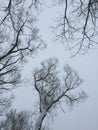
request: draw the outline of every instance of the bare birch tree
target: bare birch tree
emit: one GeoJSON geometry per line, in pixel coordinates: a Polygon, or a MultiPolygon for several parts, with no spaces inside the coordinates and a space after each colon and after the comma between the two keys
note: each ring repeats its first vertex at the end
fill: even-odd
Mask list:
{"type": "Polygon", "coordinates": [[[58,76],[57,65],[57,59],[50,59],[41,63],[41,68],[35,70],[34,77],[34,86],[39,95],[39,109],[40,113],[37,121],[35,126],[35,130],[41,130],[42,126],[42,124],[45,118],[49,112],[55,109],[57,105],[60,105],[62,99],[66,104],[67,104],[71,106],[71,107],[76,103],[78,103],[83,100],[87,97],[86,93],[83,91],[77,92],[77,88],[79,87],[82,82],[82,81],[78,75],[77,72],[72,69],[67,65],[64,68],[64,78],[62,79],[58,76]],[[77,94],[75,92],[76,90],[77,94]]]}

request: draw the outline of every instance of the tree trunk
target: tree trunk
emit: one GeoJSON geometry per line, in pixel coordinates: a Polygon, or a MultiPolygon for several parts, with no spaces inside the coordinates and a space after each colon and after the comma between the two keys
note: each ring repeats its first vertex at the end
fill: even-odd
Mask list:
{"type": "Polygon", "coordinates": [[[45,111],[41,113],[40,114],[37,121],[35,126],[35,130],[41,130],[42,125],[43,121],[46,116],[46,111],[45,111]]]}

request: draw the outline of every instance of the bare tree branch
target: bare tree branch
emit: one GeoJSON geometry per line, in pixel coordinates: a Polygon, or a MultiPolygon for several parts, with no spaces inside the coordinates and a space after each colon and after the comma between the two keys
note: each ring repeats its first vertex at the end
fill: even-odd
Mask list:
{"type": "Polygon", "coordinates": [[[96,0],[86,0],[88,1],[81,0],[77,1],[69,0],[63,0],[58,2],[64,3],[63,4],[62,7],[64,8],[64,12],[63,16],[61,16],[58,20],[57,18],[57,22],[58,24],[54,27],[53,28],[54,33],[56,36],[56,40],[60,40],[60,42],[65,44],[68,50],[71,51],[73,56],[77,55],[78,54],[85,54],[89,49],[93,49],[94,46],[95,48],[98,43],[97,40],[98,20],[98,1],[96,0]]]}
{"type": "Polygon", "coordinates": [[[39,106],[40,114],[37,122],[36,123],[35,130],[41,130],[42,125],[44,118],[48,115],[46,114],[53,110],[56,106],[60,104],[61,100],[65,100],[65,104],[66,103],[71,107],[76,103],[78,103],[83,100],[86,99],[87,95],[84,91],[78,92],[80,93],[75,94],[75,90],[79,87],[82,82],[82,81],[78,75],[77,72],[72,69],[67,65],[64,68],[64,79],[60,81],[60,78],[57,71],[57,59],[50,59],[46,61],[45,61],[41,64],[41,68],[40,69],[36,69],[34,73],[34,86],[39,95],[39,102],[40,102],[39,106]],[[62,82],[64,83],[61,83],[62,82]]]}
{"type": "Polygon", "coordinates": [[[17,113],[16,110],[11,110],[10,112],[6,114],[6,119],[1,121],[0,125],[0,129],[5,130],[32,130],[32,119],[30,114],[32,113],[30,113],[25,111],[17,113]]]}
{"type": "Polygon", "coordinates": [[[16,87],[16,84],[19,83],[20,74],[19,69],[19,65],[24,58],[28,55],[32,55],[40,49],[46,48],[45,47],[45,45],[39,34],[39,30],[36,26],[36,21],[37,21],[35,13],[34,15],[34,10],[33,6],[35,6],[35,1],[31,8],[30,7],[30,6],[33,1],[34,0],[29,0],[27,5],[26,2],[28,1],[24,0],[10,0],[2,2],[1,0],[0,5],[0,18],[1,16],[0,22],[0,97],[3,95],[1,95],[4,91],[3,90],[4,87],[4,90],[10,90],[16,87]]]}

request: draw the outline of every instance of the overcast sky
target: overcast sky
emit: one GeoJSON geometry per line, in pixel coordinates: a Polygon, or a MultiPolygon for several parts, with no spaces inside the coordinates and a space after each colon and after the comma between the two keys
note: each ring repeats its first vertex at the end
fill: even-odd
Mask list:
{"type": "Polygon", "coordinates": [[[53,41],[53,36],[51,32],[50,25],[51,23],[52,25],[53,20],[52,18],[56,17],[60,12],[55,8],[57,7],[49,8],[45,7],[47,8],[44,8],[39,17],[39,20],[38,25],[40,29],[40,33],[41,33],[43,39],[47,45],[47,49],[43,51],[38,52],[38,54],[34,57],[28,58],[28,63],[26,63],[24,69],[23,73],[25,79],[25,77],[29,79],[29,83],[25,85],[25,87],[16,89],[15,91],[16,99],[13,104],[13,107],[18,109],[21,110],[25,109],[33,111],[35,107],[35,103],[37,106],[37,101],[36,94],[34,91],[32,83],[33,83],[33,76],[32,78],[33,69],[37,66],[39,66],[40,62],[48,58],[56,57],[59,61],[59,65],[60,69],[66,64],[69,64],[73,69],[77,70],[77,71],[79,75],[84,81],[81,87],[84,91],[86,91],[89,96],[87,100],[84,103],[74,107],[73,110],[66,109],[64,105],[65,113],[59,110],[56,117],[54,117],[54,122],[50,122],[51,124],[51,128],[54,130],[98,130],[98,50],[96,49],[83,56],[78,56],[73,58],[69,58],[71,57],[62,44],[58,44],[53,41]]]}

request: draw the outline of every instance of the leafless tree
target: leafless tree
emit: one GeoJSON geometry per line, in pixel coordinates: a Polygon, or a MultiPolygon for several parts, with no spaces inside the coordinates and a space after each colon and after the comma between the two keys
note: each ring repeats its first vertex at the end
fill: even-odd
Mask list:
{"type": "Polygon", "coordinates": [[[40,113],[37,121],[35,126],[35,130],[41,130],[42,124],[44,120],[48,113],[52,111],[58,104],[59,106],[62,100],[70,106],[72,107],[74,104],[84,100],[87,96],[85,92],[83,91],[82,91],[78,93],[76,89],[79,87],[82,82],[82,81],[78,75],[77,72],[72,69],[67,65],[64,68],[64,78],[62,79],[58,76],[57,65],[57,59],[50,59],[41,63],[41,67],[40,69],[36,69],[34,73],[34,86],[39,95],[39,109],[40,113]],[[77,94],[75,92],[76,90],[77,94]]]}
{"type": "Polygon", "coordinates": [[[36,26],[35,24],[36,22],[36,16],[35,16],[33,7],[35,6],[36,2],[32,0],[27,0],[29,1],[23,0],[11,0],[3,1],[1,0],[0,3],[0,109],[3,104],[3,107],[5,103],[2,102],[5,101],[1,98],[3,93],[8,90],[10,90],[13,88],[15,88],[16,83],[19,82],[20,75],[18,70],[17,72],[17,69],[19,64],[23,59],[26,55],[30,54],[34,54],[38,49],[42,49],[44,46],[43,42],[40,37],[39,34],[39,30],[36,26]]]}
{"type": "Polygon", "coordinates": [[[54,1],[59,3],[57,4],[61,4],[63,9],[64,9],[64,12],[62,16],[56,20],[57,24],[54,28],[53,26],[54,33],[56,34],[56,37],[57,41],[58,39],[66,45],[67,49],[74,53],[71,54],[74,55],[79,54],[83,54],[87,52],[88,52],[89,48],[94,49],[93,47],[97,47],[96,46],[98,43],[97,37],[98,31],[98,0],[56,0],[54,1]]]}
{"type": "MultiPolygon", "coordinates": [[[[98,0],[62,0],[52,0],[54,4],[52,5],[57,5],[57,4],[61,5],[61,8],[63,8],[63,12],[61,16],[60,17],[56,19],[57,24],[54,25],[56,26],[52,26],[54,34],[56,35],[56,40],[58,40],[65,45],[67,49],[71,52],[72,52],[73,57],[74,56],[78,54],[83,54],[87,53],[89,49],[94,49],[98,43],[97,39],[98,29],[98,0]]],[[[35,0],[32,2],[36,5],[40,4],[41,2],[41,0],[35,0]]],[[[48,1],[45,2],[48,3],[48,1]]]]}
{"type": "Polygon", "coordinates": [[[6,114],[6,119],[1,121],[0,126],[0,130],[32,130],[32,120],[31,116],[29,112],[24,111],[17,113],[16,110],[11,110],[10,112],[6,114]]]}

